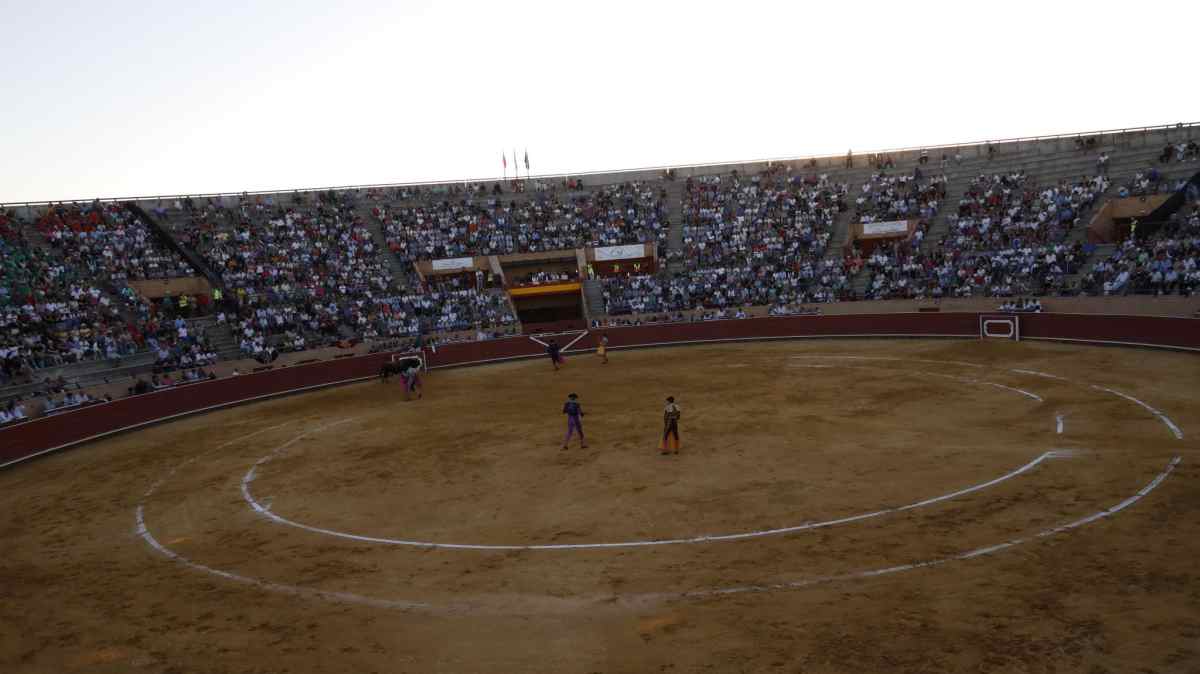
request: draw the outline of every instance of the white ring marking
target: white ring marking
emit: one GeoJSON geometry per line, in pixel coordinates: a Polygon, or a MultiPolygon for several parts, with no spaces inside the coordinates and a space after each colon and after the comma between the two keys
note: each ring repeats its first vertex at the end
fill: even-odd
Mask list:
{"type": "Polygon", "coordinates": [[[143,504],[138,504],[135,515],[136,532],[150,547],[168,558],[189,568],[207,573],[232,581],[252,586],[261,589],[290,595],[317,598],[329,601],[362,604],[379,608],[404,609],[427,609],[431,607],[427,604],[409,601],[377,599],[350,593],[327,591],[271,582],[245,576],[199,564],[171,550],[160,543],[149,531],[145,524],[143,504]]]}
{"type": "MultiPolygon", "coordinates": [[[[429,605],[410,602],[381,600],[348,593],[323,592],[299,587],[266,582],[229,573],[194,563],[159,544],[145,527],[141,503],[136,512],[138,532],[149,545],[169,558],[193,568],[233,580],[252,584],[265,589],[337,601],[349,602],[391,608],[425,608],[429,605]]],[[[677,594],[676,597],[688,597],[793,588],[845,579],[866,578],[919,568],[939,565],[952,561],[971,558],[1006,549],[1031,540],[1024,538],[966,552],[953,557],[855,573],[767,586],[747,586],[677,594]]],[[[1176,456],[1164,471],[1134,496],[1107,510],[1059,527],[1038,533],[1034,537],[1043,537],[1078,527],[1120,511],[1150,493],[1170,474],[1182,457],[1176,456]]],[[[1182,432],[1166,416],[1139,400],[1113,390],[1093,385],[1093,387],[1128,399],[1152,411],[1171,428],[1178,438],[1182,439],[1182,432]]],[[[147,497],[177,469],[197,459],[199,455],[173,469],[147,491],[147,497]]],[[[1018,372],[1065,380],[1061,377],[1033,371],[1012,370],[1018,372]]],[[[1056,452],[1049,452],[1041,457],[1056,455],[1056,452]]],[[[264,429],[249,435],[255,435],[269,429],[264,429]]],[[[232,444],[235,440],[220,446],[232,444]]]]}
{"type": "Polygon", "coordinates": [[[1060,376],[1037,371],[1024,369],[1011,369],[1010,371],[1017,373],[1031,375],[1063,381],[1070,381],[1067,379],[1060,376]]]}
{"type": "MultiPolygon", "coordinates": [[[[1182,440],[1184,436],[1182,430],[1164,413],[1137,398],[1114,389],[1092,384],[1091,388],[1113,394],[1139,405],[1150,412],[1166,425],[1176,438],[1182,440]]],[[[1014,369],[1010,371],[1065,381],[1071,381],[1063,377],[1038,371],[1019,369],[1014,369]]]]}
{"type": "Polygon", "coordinates": [[[938,364],[949,364],[966,366],[978,368],[982,368],[987,367],[980,364],[961,361],[940,360],[912,358],[885,357],[867,356],[839,355],[827,355],[814,354],[810,355],[794,355],[790,358],[803,359],[834,358],[839,359],[866,360],[933,363],[938,364]]]}
{"type": "Polygon", "coordinates": [[[1047,537],[1080,527],[1103,518],[1111,516],[1132,505],[1158,487],[1173,471],[1181,461],[1181,456],[1175,456],[1164,470],[1132,496],[1111,507],[1083,518],[1021,538],[971,550],[948,557],[878,569],[765,585],[752,585],[669,594],[642,595],[638,598],[663,600],[668,599],[693,598],[753,592],[794,589],[837,581],[863,579],[916,569],[942,565],[950,562],[967,560],[997,552],[1041,538],[1047,537]]]}
{"type": "Polygon", "coordinates": [[[528,545],[508,544],[465,544],[395,539],[359,535],[303,524],[278,515],[255,498],[250,487],[257,474],[257,468],[300,438],[295,438],[258,460],[243,477],[241,490],[244,499],[256,513],[277,523],[302,529],[311,532],[362,542],[436,549],[503,550],[565,550],[622,548],[732,541],[799,532],[870,519],[887,514],[909,510],[941,502],[990,487],[1027,472],[1050,457],[1050,453],[1044,453],[1023,466],[997,478],[947,494],[906,505],[827,521],[808,523],[787,527],[732,534],[710,535],[682,538],[604,543],[556,544],[532,544],[528,545]]]}
{"type": "Polygon", "coordinates": [[[1023,395],[1040,402],[1045,402],[1040,396],[1022,389],[1008,386],[1002,384],[984,381],[979,383],[1015,392],[1023,395]]]}
{"type": "MultiPolygon", "coordinates": [[[[205,572],[232,581],[253,586],[260,589],[298,596],[313,597],[331,601],[363,604],[380,608],[403,609],[429,608],[428,604],[407,601],[383,600],[347,593],[317,590],[296,586],[270,582],[244,576],[199,564],[171,550],[159,542],[147,528],[144,515],[145,501],[155,493],[157,489],[181,469],[210,453],[267,432],[290,425],[290,422],[264,428],[220,444],[179,464],[150,486],[135,510],[135,533],[152,548],[169,559],[194,570],[205,572]]],[[[297,437],[293,441],[312,433],[335,424],[331,424],[308,432],[297,437]]]]}
{"type": "MultiPolygon", "coordinates": [[[[962,376],[943,373],[918,370],[895,370],[891,372],[902,372],[910,374],[947,379],[961,383],[987,385],[1014,392],[1030,398],[1039,402],[1044,402],[1042,397],[1026,390],[992,382],[962,376]]],[[[879,372],[876,368],[848,365],[791,364],[787,367],[800,368],[831,368],[838,367],[846,369],[856,369],[879,372]]],[[[878,360],[891,360],[881,358],[878,360]]],[[[796,358],[801,356],[792,356],[796,358]]]]}
{"type": "MultiPolygon", "coordinates": [[[[1181,461],[1181,456],[1175,456],[1166,469],[1134,495],[1107,509],[1072,522],[1039,532],[1033,535],[967,551],[950,557],[883,568],[767,585],[751,585],[667,594],[662,593],[618,597],[628,601],[651,599],[658,600],[699,598],[742,593],[797,589],[814,585],[847,580],[858,580],[966,560],[1004,550],[1035,540],[1071,530],[1115,514],[1132,505],[1158,487],[1181,461]]],[[[336,602],[361,604],[374,607],[409,610],[418,609],[428,610],[436,608],[428,604],[399,600],[383,600],[350,593],[321,591],[290,585],[268,582],[235,574],[195,563],[158,543],[145,527],[141,503],[136,512],[139,535],[154,549],[170,559],[193,569],[266,590],[336,602]]]]}
{"type": "Polygon", "coordinates": [[[1093,388],[1107,392],[1128,400],[1135,403],[1149,411],[1163,422],[1171,431],[1177,439],[1183,439],[1183,434],[1181,429],[1168,417],[1163,412],[1132,396],[1110,388],[1103,387],[1096,385],[1092,385],[1093,388]]]}

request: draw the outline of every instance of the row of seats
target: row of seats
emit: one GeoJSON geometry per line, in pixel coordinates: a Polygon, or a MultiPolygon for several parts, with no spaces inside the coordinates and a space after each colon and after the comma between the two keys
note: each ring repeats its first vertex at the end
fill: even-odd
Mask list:
{"type": "Polygon", "coordinates": [[[185,276],[194,273],[182,258],[151,232],[148,226],[122,206],[110,205],[50,209],[32,222],[21,222],[7,213],[0,216],[0,382],[8,383],[32,378],[33,370],[91,360],[115,360],[142,352],[153,354],[160,370],[216,361],[216,355],[202,334],[189,334],[175,304],[147,302],[129,287],[128,281],[185,276]]]}
{"type": "Polygon", "coordinates": [[[1089,292],[1106,295],[1122,295],[1132,293],[1174,294],[1191,295],[1200,292],[1200,203],[1193,203],[1181,213],[1177,212],[1171,221],[1151,236],[1145,237],[1134,236],[1129,238],[1107,258],[1098,262],[1083,280],[1083,286],[1089,292]]]}
{"type": "Polygon", "coordinates": [[[838,214],[847,210],[848,184],[833,181],[826,175],[798,176],[781,169],[770,169],[754,176],[728,175],[687,179],[683,203],[683,257],[687,270],[681,280],[680,293],[686,300],[687,308],[762,305],[778,303],[834,301],[848,291],[848,276],[842,261],[823,260],[838,214]]]}
{"type": "Polygon", "coordinates": [[[521,201],[507,200],[491,195],[469,196],[459,199],[396,205],[377,204],[370,207],[371,216],[381,223],[390,250],[404,263],[439,258],[538,252],[593,246],[605,246],[655,242],[664,247],[669,224],[662,192],[642,183],[626,183],[606,187],[586,194],[562,197],[553,192],[541,193],[521,201]]]}
{"type": "MultiPolygon", "coordinates": [[[[427,259],[652,242],[665,252],[670,223],[666,184],[630,182],[589,189],[540,183],[516,193],[488,184],[171,200],[151,207],[185,247],[197,253],[233,294],[241,313],[228,316],[237,341],[248,354],[315,347],[337,340],[411,337],[420,333],[513,327],[517,321],[504,294],[468,280],[428,284],[413,271],[413,263],[427,259]],[[378,226],[385,250],[371,232],[378,226]]],[[[761,305],[781,308],[853,298],[850,279],[860,264],[869,268],[863,298],[1025,295],[1057,290],[1079,270],[1089,250],[1065,242],[1110,183],[1104,174],[1038,182],[1018,169],[975,176],[946,218],[948,233],[932,246],[923,241],[929,220],[946,207],[946,175],[922,173],[923,164],[910,171],[879,170],[854,186],[822,174],[799,175],[778,166],[752,176],[738,174],[689,178],[682,187],[680,273],[606,278],[602,285],[609,314],[648,313],[761,305]],[[826,254],[837,218],[865,222],[899,219],[917,220],[917,233],[908,245],[882,247],[866,258],[826,254]]],[[[166,367],[208,362],[213,350],[202,335],[179,335],[174,308],[142,301],[128,283],[195,274],[186,261],[133,212],[118,204],[96,204],[47,208],[31,221],[0,220],[5,283],[0,295],[1,356],[37,367],[151,350],[166,367]]],[[[1116,292],[1157,284],[1165,292],[1192,292],[1189,245],[1185,237],[1137,243],[1120,258],[1096,265],[1086,290],[1116,292]]],[[[1152,169],[1134,178],[1133,191],[1161,183],[1152,169]]],[[[1193,160],[1187,147],[1176,160],[1193,160]]]]}
{"type": "MultiPolygon", "coordinates": [[[[235,295],[241,312],[234,326],[242,351],[255,357],[279,350],[308,348],[346,339],[375,339],[413,336],[423,332],[460,330],[513,325],[516,320],[505,297],[478,287],[434,287],[420,283],[414,274],[395,275],[385,258],[386,253],[378,248],[356,199],[334,194],[303,203],[285,205],[253,204],[246,222],[229,227],[212,226],[185,233],[186,242],[199,252],[235,295]]],[[[217,212],[202,214],[207,221],[217,212]]]]}

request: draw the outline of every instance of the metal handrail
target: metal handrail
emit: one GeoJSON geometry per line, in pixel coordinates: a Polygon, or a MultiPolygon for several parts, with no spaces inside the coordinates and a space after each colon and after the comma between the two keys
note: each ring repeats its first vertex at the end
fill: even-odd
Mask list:
{"type": "MultiPolygon", "coordinates": [[[[511,180],[557,180],[574,177],[662,171],[783,162],[831,161],[836,163],[844,160],[846,155],[824,155],[792,156],[620,169],[609,169],[578,172],[528,175],[524,178],[483,177],[391,183],[384,183],[291,189],[276,189],[248,191],[120,197],[113,197],[15,202],[0,202],[0,208],[43,206],[63,204],[105,203],[127,201],[151,201],[189,198],[198,199],[302,193],[405,187],[445,186],[478,183],[493,183],[511,180]]],[[[1099,136],[1178,130],[1190,130],[1200,127],[1200,122],[1181,123],[1035,136],[1029,136],[955,143],[871,150],[855,153],[858,159],[871,155],[954,149],[1099,136]]]]}

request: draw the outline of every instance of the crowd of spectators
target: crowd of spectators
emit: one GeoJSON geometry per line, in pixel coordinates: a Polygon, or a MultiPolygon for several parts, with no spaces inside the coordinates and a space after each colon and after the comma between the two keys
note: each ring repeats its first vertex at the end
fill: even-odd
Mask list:
{"type": "Polygon", "coordinates": [[[108,293],[78,268],[30,241],[18,223],[4,215],[0,223],[0,357],[4,362],[4,377],[8,380],[28,370],[93,359],[113,359],[134,353],[139,347],[139,331],[125,319],[108,293]]]}
{"type": "Polygon", "coordinates": [[[509,301],[503,292],[492,290],[481,290],[469,287],[458,289],[443,287],[435,287],[424,293],[411,295],[404,298],[412,308],[424,331],[445,332],[490,328],[509,328],[517,323],[509,301]]]}
{"type": "Polygon", "coordinates": [[[890,175],[883,172],[874,173],[861,187],[855,201],[856,221],[866,223],[880,221],[918,219],[929,221],[935,216],[941,203],[945,199],[947,177],[943,174],[925,177],[918,166],[912,174],[890,175]]]}
{"type": "Polygon", "coordinates": [[[1044,310],[1040,299],[1036,298],[1017,298],[1014,300],[1009,300],[999,305],[998,310],[1006,312],[1017,313],[1040,313],[1044,310]]]}
{"type": "Polygon", "coordinates": [[[36,226],[69,266],[96,279],[118,285],[130,280],[174,278],[194,275],[192,269],[177,252],[171,249],[132,211],[119,204],[95,202],[86,206],[52,206],[37,221],[36,226]]]}
{"type": "Polygon", "coordinates": [[[768,309],[768,315],[773,316],[817,316],[822,314],[820,307],[810,307],[799,304],[782,303],[773,305],[768,309]]]}
{"type": "Polygon", "coordinates": [[[1081,216],[1109,186],[1104,175],[1059,181],[1046,187],[1034,187],[1024,171],[980,176],[972,179],[958,203],[956,212],[949,216],[949,233],[930,251],[922,250],[923,230],[919,228],[908,242],[881,245],[864,262],[869,274],[863,296],[867,299],[965,297],[978,296],[1012,297],[1040,293],[1050,294],[1070,291],[1066,279],[1077,272],[1089,253],[1082,243],[1067,244],[1067,234],[1080,223],[1081,216]]]}
{"type": "Polygon", "coordinates": [[[682,207],[684,259],[688,269],[683,287],[692,306],[720,307],[753,304],[834,301],[848,290],[848,280],[842,260],[828,261],[823,258],[837,215],[847,209],[848,184],[832,182],[826,175],[794,176],[787,167],[776,167],[748,178],[737,174],[688,178],[682,207]]]}
{"type": "Polygon", "coordinates": [[[540,270],[518,276],[512,279],[514,284],[520,286],[535,286],[547,284],[562,283],[578,281],[578,273],[572,273],[568,271],[551,271],[540,270]]]}
{"type": "Polygon", "coordinates": [[[1034,187],[1023,170],[1005,174],[981,175],[972,180],[958,204],[957,212],[949,217],[951,231],[943,245],[955,249],[993,249],[1019,245],[1061,242],[1072,228],[1078,225],[1082,212],[1091,206],[1108,187],[1110,181],[1104,176],[1082,177],[1073,181],[1064,179],[1051,186],[1034,187]]]}
{"type": "Polygon", "coordinates": [[[400,292],[368,229],[354,211],[353,204],[343,202],[336,194],[330,198],[318,198],[312,205],[254,207],[257,215],[230,228],[201,229],[192,233],[189,241],[203,256],[235,297],[241,312],[231,321],[244,353],[257,357],[285,342],[291,348],[322,344],[348,337],[363,337],[366,333],[388,335],[406,334],[416,328],[404,313],[393,315],[401,303],[397,298],[400,292]]]}
{"type": "Polygon", "coordinates": [[[16,400],[9,400],[8,402],[0,406],[0,425],[19,422],[27,419],[28,417],[25,406],[16,400]]]}
{"type": "Polygon", "coordinates": [[[213,365],[217,360],[217,355],[204,335],[193,329],[183,317],[177,317],[172,321],[164,321],[160,323],[157,319],[151,319],[147,324],[146,344],[150,351],[154,353],[156,358],[156,370],[166,372],[178,369],[186,369],[203,365],[213,365]]]}
{"type": "Polygon", "coordinates": [[[1118,190],[1117,196],[1121,198],[1142,197],[1157,194],[1167,188],[1171,184],[1156,167],[1151,166],[1147,169],[1136,172],[1129,183],[1121,185],[1118,190]]]}
{"type": "Polygon", "coordinates": [[[158,239],[157,235],[131,211],[120,205],[94,203],[83,206],[50,206],[27,223],[8,213],[0,214],[0,359],[4,363],[0,381],[32,380],[34,370],[92,360],[118,360],[147,348],[159,354],[160,367],[178,367],[179,363],[214,358],[210,352],[201,353],[186,340],[180,340],[177,327],[163,321],[163,316],[192,315],[206,298],[182,296],[151,303],[128,286],[128,281],[180,277],[194,273],[178,254],[158,239]]]}
{"type": "Polygon", "coordinates": [[[705,309],[688,312],[678,311],[644,315],[640,314],[613,316],[592,320],[589,325],[596,330],[611,327],[627,327],[647,325],[678,323],[692,323],[719,320],[744,319],[750,317],[750,313],[743,308],[725,308],[723,309],[705,309]]]}
{"type": "Polygon", "coordinates": [[[610,276],[601,278],[606,313],[610,315],[641,314],[667,312],[690,308],[690,302],[682,280],[665,275],[632,274],[625,276],[610,276]]]}
{"type": "MultiPolygon", "coordinates": [[[[660,183],[625,183],[584,190],[582,184],[525,180],[285,194],[176,199],[154,206],[185,246],[197,251],[233,294],[228,321],[244,353],[254,356],[315,347],[347,339],[394,340],[432,333],[508,331],[518,323],[506,295],[469,279],[424,279],[406,269],[422,260],[656,242],[661,260],[676,255],[684,270],[602,277],[601,284],[608,314],[644,316],[699,309],[734,314],[748,306],[770,306],[772,314],[789,314],[807,305],[853,298],[849,279],[861,264],[868,272],[863,298],[1016,297],[1062,291],[1088,254],[1081,244],[1067,244],[1068,235],[1108,186],[1108,154],[1097,157],[1097,174],[1038,185],[1022,171],[977,176],[950,210],[946,208],[946,176],[926,173],[930,154],[924,150],[912,172],[896,174],[892,157],[873,157],[874,173],[854,189],[823,174],[802,175],[781,164],[755,175],[690,176],[683,189],[683,249],[669,252],[666,192],[660,183]],[[858,221],[917,220],[922,223],[908,242],[878,246],[866,259],[825,255],[839,213],[858,221]],[[933,246],[923,241],[925,226],[940,210],[948,210],[948,234],[933,246]],[[378,223],[384,238],[378,244],[367,223],[378,223]]],[[[151,303],[134,292],[129,282],[193,275],[192,267],[133,212],[122,205],[97,203],[46,207],[23,224],[0,212],[0,378],[7,383],[40,368],[93,359],[114,360],[148,348],[159,371],[188,370],[214,362],[215,348],[184,319],[208,311],[204,298],[188,295],[151,303]]],[[[1198,285],[1195,207],[1167,234],[1131,239],[1084,277],[1084,291],[1110,294],[1129,292],[1193,293],[1198,285]]],[[[1120,196],[1144,196],[1179,188],[1152,165],[1120,187],[1120,196]]],[[[1164,146],[1159,162],[1195,162],[1200,156],[1195,141],[1164,146]]],[[[556,269],[513,280],[539,285],[575,278],[556,269]]]]}
{"type": "Polygon", "coordinates": [[[61,412],[100,402],[105,402],[112,399],[97,398],[84,391],[78,391],[74,392],[64,392],[61,397],[55,396],[48,396],[45,401],[43,409],[43,414],[48,414],[57,412],[61,412]]]}
{"type": "Polygon", "coordinates": [[[1139,238],[1136,234],[1126,239],[1107,259],[1097,262],[1083,280],[1083,289],[1087,292],[1106,295],[1121,295],[1134,293],[1163,295],[1167,294],[1194,295],[1200,291],[1200,204],[1192,202],[1149,238],[1139,238]]]}
{"type": "Polygon", "coordinates": [[[1018,245],[997,249],[941,249],[926,253],[904,243],[877,247],[867,259],[868,279],[863,299],[967,297],[978,296],[1009,297],[1040,293],[1053,294],[1066,290],[1066,277],[1076,273],[1087,256],[1084,243],[1069,244],[1018,245]]]}
{"type": "Polygon", "coordinates": [[[508,200],[485,194],[411,204],[376,204],[369,211],[382,225],[389,248],[403,262],[482,255],[540,252],[591,246],[603,246],[653,242],[665,244],[669,226],[664,192],[644,183],[632,182],[608,186],[588,192],[560,195],[553,191],[540,192],[521,200],[508,200]]]}
{"type": "Polygon", "coordinates": [[[1158,157],[1159,163],[1169,163],[1173,158],[1176,162],[1197,161],[1200,157],[1200,147],[1194,139],[1186,142],[1180,142],[1172,144],[1166,144],[1158,157]]]}

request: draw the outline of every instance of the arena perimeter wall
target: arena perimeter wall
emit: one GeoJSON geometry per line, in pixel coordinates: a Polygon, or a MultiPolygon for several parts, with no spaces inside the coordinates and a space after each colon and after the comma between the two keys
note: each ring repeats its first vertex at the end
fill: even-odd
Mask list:
{"type": "MultiPolygon", "coordinates": [[[[99,404],[54,416],[43,417],[0,430],[0,467],[116,433],[198,412],[374,377],[391,357],[390,352],[333,359],[204,382],[99,404]]],[[[593,331],[575,343],[567,353],[594,349],[601,333],[608,335],[611,349],[694,343],[772,339],[859,337],[979,337],[979,313],[912,313],[890,314],[780,317],[610,328],[593,331]]],[[[1166,348],[1200,351],[1200,320],[1187,318],[1072,314],[1020,314],[1020,338],[1166,348]]],[[[436,352],[426,351],[427,365],[432,368],[453,367],[544,355],[543,347],[523,336],[495,340],[442,345],[436,352]]],[[[565,335],[562,344],[573,338],[565,335]]]]}

